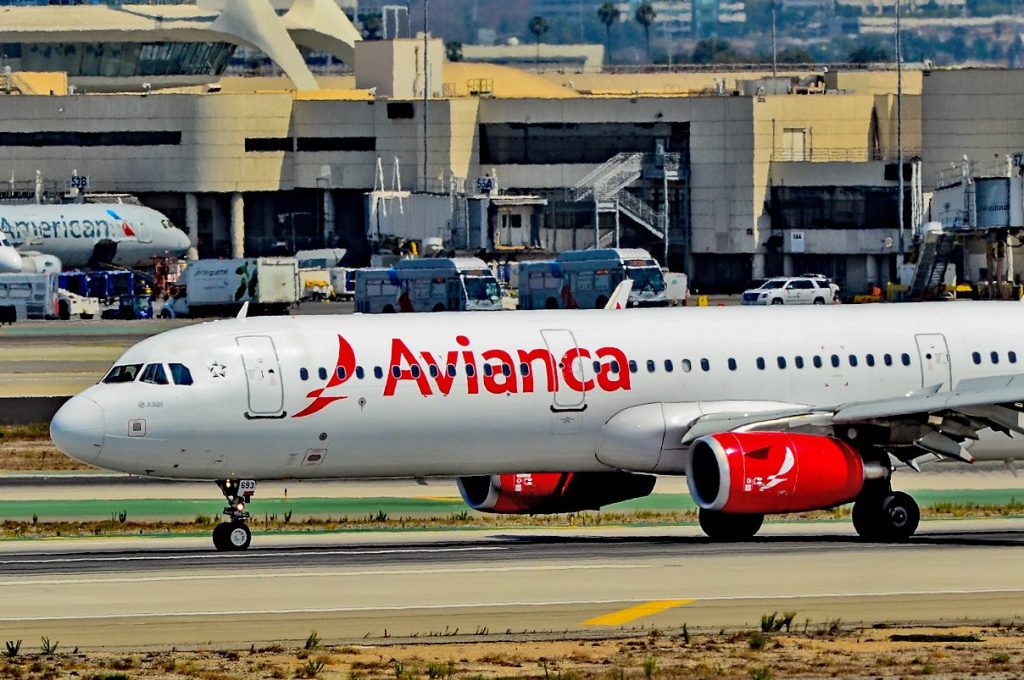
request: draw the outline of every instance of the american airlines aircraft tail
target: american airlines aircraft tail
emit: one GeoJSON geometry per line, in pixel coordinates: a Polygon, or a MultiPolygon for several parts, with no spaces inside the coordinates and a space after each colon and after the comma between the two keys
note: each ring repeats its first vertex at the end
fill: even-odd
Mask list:
{"type": "Polygon", "coordinates": [[[145,340],[126,352],[102,381],[69,401],[51,421],[52,440],[68,455],[101,467],[145,476],[216,480],[229,504],[213,539],[218,550],[248,547],[247,507],[259,479],[455,475],[465,502],[477,510],[508,513],[563,512],[590,509],[652,492],[655,474],[685,475],[705,532],[714,539],[737,540],[754,536],[766,514],[814,510],[854,501],[853,523],[859,535],[875,540],[903,540],[915,532],[920,514],[911,496],[891,489],[892,470],[939,460],[1012,459],[1023,454],[1016,435],[1024,434],[1024,309],[1011,303],[933,303],[795,308],[710,308],[516,312],[495,316],[470,313],[233,319],[183,328],[145,340]]]}

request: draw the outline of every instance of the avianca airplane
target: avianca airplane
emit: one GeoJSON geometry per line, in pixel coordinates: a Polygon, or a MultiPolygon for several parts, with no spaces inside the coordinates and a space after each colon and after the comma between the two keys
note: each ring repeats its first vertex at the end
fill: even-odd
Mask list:
{"type": "Polygon", "coordinates": [[[1010,302],[976,302],[820,307],[637,309],[617,311],[526,311],[493,315],[469,313],[233,319],[180,328],[143,341],[125,352],[102,381],[69,401],[53,418],[50,435],[61,450],[83,462],[136,475],[216,481],[227,500],[226,519],[212,535],[218,550],[244,549],[250,542],[247,507],[258,479],[453,475],[471,508],[498,513],[551,513],[590,509],[651,493],[656,475],[685,475],[705,532],[714,539],[741,540],[756,534],[766,514],[810,511],[854,501],[853,522],[859,535],[874,540],[903,540],[915,532],[920,515],[913,498],[890,487],[893,469],[937,460],[1012,459],[1022,454],[1019,436],[1024,433],[1024,313],[1010,302]]]}
{"type": "Polygon", "coordinates": [[[127,267],[148,267],[155,256],[184,256],[190,246],[188,236],[172,224],[165,215],[140,205],[113,203],[101,204],[83,203],[79,204],[52,204],[0,205],[0,237],[14,247],[21,254],[22,266],[15,271],[25,269],[39,270],[41,263],[49,261],[45,256],[57,257],[65,268],[79,268],[104,264],[114,264],[127,267]]]}

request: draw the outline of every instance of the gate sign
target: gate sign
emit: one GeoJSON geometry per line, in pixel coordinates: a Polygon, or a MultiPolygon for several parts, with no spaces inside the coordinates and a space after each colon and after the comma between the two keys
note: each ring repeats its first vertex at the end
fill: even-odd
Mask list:
{"type": "Polygon", "coordinates": [[[68,180],[68,186],[73,189],[86,190],[89,186],[89,176],[71,175],[68,180]]]}

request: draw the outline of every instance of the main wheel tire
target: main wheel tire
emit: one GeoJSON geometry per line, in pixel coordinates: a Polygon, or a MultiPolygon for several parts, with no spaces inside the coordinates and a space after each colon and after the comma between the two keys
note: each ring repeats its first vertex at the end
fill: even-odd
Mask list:
{"type": "Polygon", "coordinates": [[[884,497],[871,495],[858,498],[855,502],[852,511],[852,520],[854,528],[858,535],[865,540],[876,541],[885,540],[885,535],[881,508],[884,497]]]}
{"type": "Polygon", "coordinates": [[[917,503],[911,496],[903,492],[894,492],[884,499],[881,507],[885,533],[889,541],[901,542],[910,538],[917,530],[920,520],[920,511],[917,503]]]}
{"type": "Polygon", "coordinates": [[[824,299],[819,297],[814,299],[813,304],[816,305],[824,305],[825,303],[824,299]]]}
{"type": "Polygon", "coordinates": [[[545,302],[545,309],[559,309],[558,301],[553,298],[549,298],[545,302]]]}
{"type": "Polygon", "coordinates": [[[699,524],[706,535],[714,541],[733,542],[749,540],[756,534],[763,524],[764,515],[758,514],[741,514],[707,510],[702,508],[699,512],[699,524]]]}
{"type": "Polygon", "coordinates": [[[780,305],[784,304],[784,302],[782,298],[777,298],[773,299],[771,304],[774,305],[780,305]]]}

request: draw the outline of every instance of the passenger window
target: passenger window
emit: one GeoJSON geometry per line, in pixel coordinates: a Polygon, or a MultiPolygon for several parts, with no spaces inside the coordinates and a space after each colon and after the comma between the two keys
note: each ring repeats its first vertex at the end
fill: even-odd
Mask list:
{"type": "Polygon", "coordinates": [[[883,358],[885,366],[892,366],[893,364],[893,359],[891,355],[887,353],[885,353],[883,358]]]}
{"type": "Polygon", "coordinates": [[[418,364],[413,364],[410,371],[413,378],[418,379],[421,374],[421,370],[418,364]]]}
{"type": "Polygon", "coordinates": [[[187,386],[193,384],[193,380],[189,369],[181,363],[170,363],[169,367],[171,374],[172,380],[175,385],[187,386]]]}
{"type": "Polygon", "coordinates": [[[437,378],[439,374],[439,370],[436,364],[430,364],[428,369],[431,377],[433,378],[437,378]]]}
{"type": "Polygon", "coordinates": [[[737,370],[737,363],[735,359],[733,358],[729,358],[727,363],[728,365],[729,370],[733,371],[737,370]]]}
{"type": "Polygon", "coordinates": [[[911,364],[911,359],[910,355],[906,353],[902,353],[901,356],[901,360],[904,366],[910,366],[911,364]]]}
{"type": "Polygon", "coordinates": [[[401,369],[396,365],[392,367],[391,371],[393,378],[397,379],[401,377],[401,369]]]}
{"type": "Polygon", "coordinates": [[[490,378],[493,374],[493,369],[491,365],[489,364],[484,364],[483,369],[484,375],[490,378]]]}
{"type": "Polygon", "coordinates": [[[453,364],[447,364],[446,372],[449,377],[455,377],[457,374],[457,367],[453,364]]]}
{"type": "Polygon", "coordinates": [[[674,368],[674,366],[672,360],[665,360],[664,363],[665,371],[668,372],[672,372],[674,368]]]}
{"type": "Polygon", "coordinates": [[[141,382],[152,384],[164,385],[168,384],[166,373],[162,364],[150,364],[145,367],[140,378],[141,382]]]}
{"type": "Polygon", "coordinates": [[[766,365],[763,357],[758,357],[756,360],[756,365],[759,370],[764,370],[766,365]]]}
{"type": "Polygon", "coordinates": [[[475,374],[475,368],[472,364],[468,364],[466,367],[466,375],[469,377],[473,377],[475,374]]]}
{"type": "Polygon", "coordinates": [[[710,364],[708,359],[704,358],[703,357],[700,361],[700,363],[701,369],[705,372],[709,371],[710,369],[710,364]]]}
{"type": "Polygon", "coordinates": [[[867,366],[872,367],[876,366],[875,365],[875,360],[873,354],[868,353],[865,357],[866,362],[867,366]]]}
{"type": "Polygon", "coordinates": [[[786,359],[782,356],[778,356],[777,359],[777,364],[780,370],[781,369],[785,369],[787,365],[786,359]]]}
{"type": "Polygon", "coordinates": [[[681,365],[683,372],[688,373],[692,370],[692,365],[690,359],[684,359],[681,361],[681,365]]]}
{"type": "Polygon", "coordinates": [[[336,368],[336,375],[339,380],[345,380],[347,376],[347,369],[341,365],[336,368]]]}
{"type": "Polygon", "coordinates": [[[994,351],[990,353],[990,357],[993,364],[998,364],[999,362],[999,353],[994,351]]]}
{"type": "Polygon", "coordinates": [[[104,378],[102,382],[106,384],[125,383],[133,382],[138,375],[143,364],[131,364],[129,365],[122,365],[113,367],[110,371],[104,378]]]}
{"type": "Polygon", "coordinates": [[[299,374],[302,381],[308,381],[309,377],[309,374],[308,369],[304,368],[300,368],[299,374]]]}
{"type": "Polygon", "coordinates": [[[620,371],[620,367],[617,361],[618,360],[614,360],[610,363],[611,371],[617,373],[620,371]]]}
{"type": "Polygon", "coordinates": [[[834,354],[830,356],[831,365],[834,367],[839,367],[840,365],[840,359],[838,355],[834,354]]]}
{"type": "Polygon", "coordinates": [[[1014,364],[1017,362],[1017,356],[1015,352],[1013,351],[1009,351],[1007,355],[1009,363],[1014,364]]]}
{"type": "Polygon", "coordinates": [[[365,372],[362,366],[357,366],[355,371],[357,379],[361,380],[365,378],[365,372]]]}
{"type": "Polygon", "coordinates": [[[501,371],[504,376],[509,377],[511,374],[511,367],[507,364],[502,364],[501,371]]]}
{"type": "Polygon", "coordinates": [[[379,366],[375,366],[373,370],[374,376],[377,379],[383,379],[383,369],[379,366]]]}
{"type": "Polygon", "coordinates": [[[812,362],[814,366],[814,367],[819,369],[822,368],[823,364],[822,359],[819,355],[815,355],[813,358],[812,362]]]}
{"type": "Polygon", "coordinates": [[[524,362],[520,364],[520,372],[523,377],[528,376],[530,372],[529,364],[524,362]]]}
{"type": "Polygon", "coordinates": [[[979,365],[981,364],[981,356],[979,352],[973,352],[972,355],[972,359],[974,363],[974,364],[979,365]]]}
{"type": "Polygon", "coordinates": [[[326,380],[327,378],[327,372],[326,368],[322,367],[321,366],[318,370],[318,374],[320,379],[322,380],[326,380]]]}
{"type": "Polygon", "coordinates": [[[628,364],[630,372],[635,374],[638,370],[638,366],[635,360],[629,360],[628,364]]]}
{"type": "Polygon", "coordinates": [[[647,360],[646,362],[646,366],[649,373],[653,373],[656,369],[656,365],[654,361],[652,360],[647,360]]]}
{"type": "Polygon", "coordinates": [[[850,355],[849,356],[849,363],[851,367],[857,367],[858,363],[858,359],[856,355],[852,354],[850,355]]]}
{"type": "Polygon", "coordinates": [[[595,373],[600,373],[601,367],[601,365],[599,361],[594,361],[593,364],[593,369],[595,373]]]}
{"type": "Polygon", "coordinates": [[[794,362],[797,369],[803,369],[804,367],[804,361],[803,357],[799,355],[795,357],[794,362]]]}

